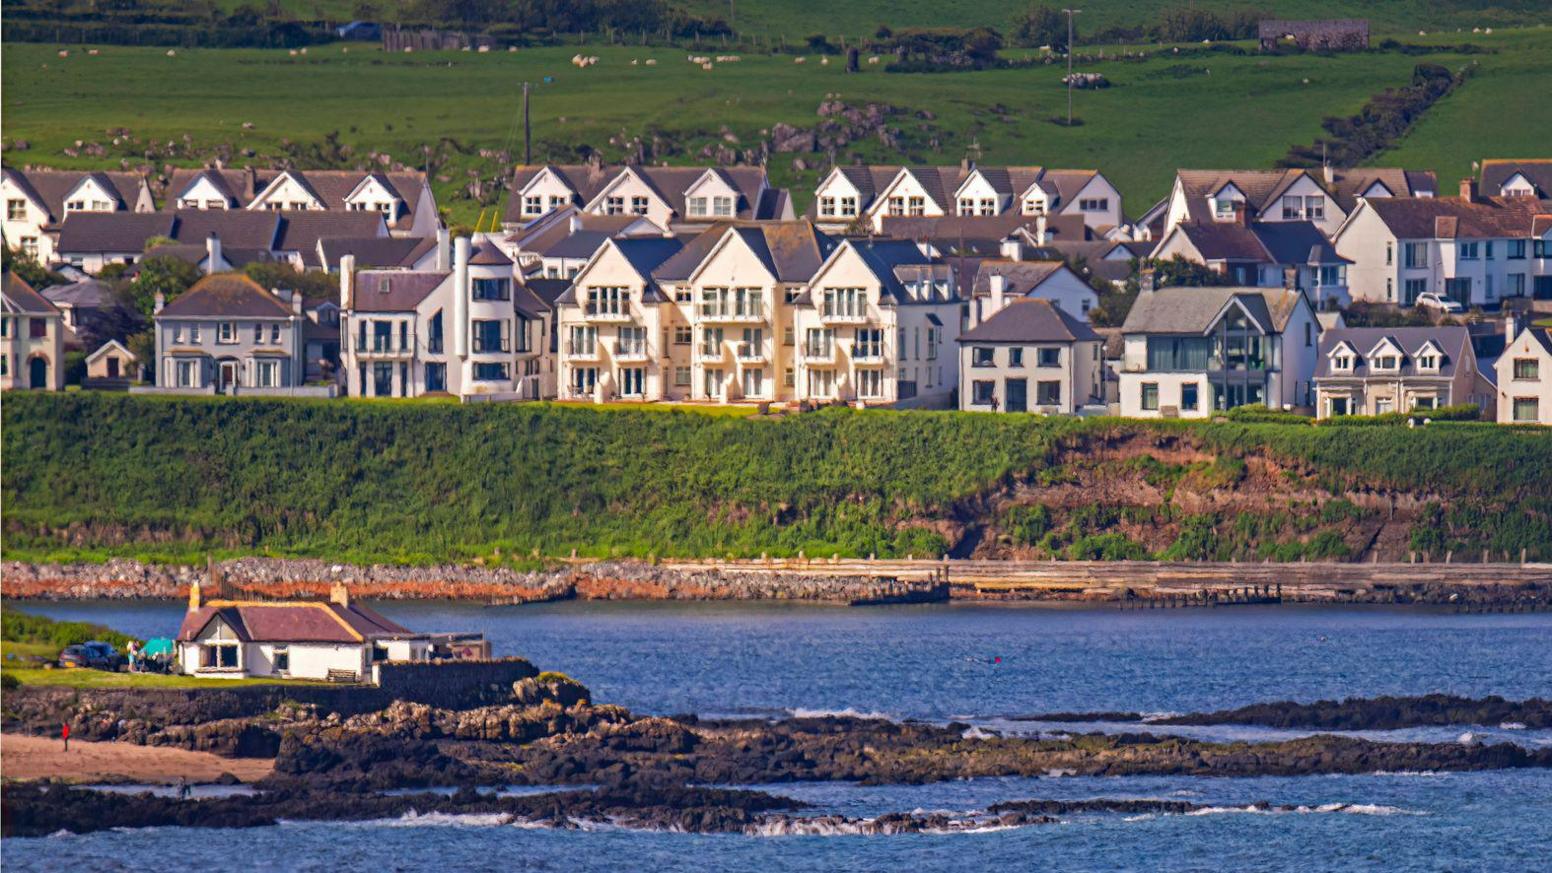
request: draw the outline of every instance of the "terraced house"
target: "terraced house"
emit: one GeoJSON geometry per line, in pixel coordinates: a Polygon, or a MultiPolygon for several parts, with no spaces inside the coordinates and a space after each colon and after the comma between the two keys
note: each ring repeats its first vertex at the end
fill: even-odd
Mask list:
{"type": "Polygon", "coordinates": [[[1160,239],[1181,223],[1309,221],[1328,237],[1336,232],[1362,199],[1434,197],[1438,191],[1434,172],[1386,168],[1340,169],[1327,167],[1314,169],[1256,170],[1178,170],[1170,195],[1142,217],[1141,222],[1152,227],[1160,239]]]}
{"type": "Polygon", "coordinates": [[[1081,216],[1086,225],[1098,231],[1110,231],[1124,224],[1121,193],[1098,170],[1062,170],[1033,166],[1011,167],[977,166],[968,161],[958,166],[912,167],[875,165],[836,167],[818,184],[810,215],[824,231],[837,232],[860,226],[885,234],[887,218],[938,218],[948,216],[1006,220],[1008,216],[1081,216]]]}
{"type": "Polygon", "coordinates": [[[46,264],[56,260],[56,245],[62,225],[70,214],[152,212],[155,205],[147,179],[138,173],[98,171],[88,172],[41,169],[19,169],[6,165],[0,173],[0,199],[6,204],[1,229],[6,245],[46,264]]]}
{"type": "Polygon", "coordinates": [[[737,220],[790,220],[794,217],[787,191],[770,187],[764,167],[657,167],[632,164],[612,167],[594,163],[577,165],[521,165],[515,168],[503,222],[510,232],[550,212],[571,206],[590,215],[643,217],[662,231],[694,231],[718,222],[737,220]]]}
{"type": "Polygon", "coordinates": [[[382,172],[351,170],[282,170],[215,168],[173,170],[167,189],[164,210],[244,210],[278,212],[336,212],[371,213],[381,215],[391,236],[433,237],[441,221],[435,199],[424,173],[413,171],[382,172]]]}
{"type": "Polygon", "coordinates": [[[1552,425],[1552,328],[1534,325],[1521,329],[1512,317],[1506,327],[1511,337],[1502,355],[1496,360],[1495,367],[1498,392],[1497,419],[1499,423],[1552,425]]]}
{"type": "Polygon", "coordinates": [[[1353,262],[1348,272],[1352,299],[1411,306],[1423,292],[1443,294],[1465,306],[1497,306],[1505,299],[1531,297],[1552,300],[1552,207],[1533,197],[1480,197],[1474,180],[1462,180],[1461,197],[1405,200],[1385,199],[1364,201],[1332,238],[1338,252],[1353,262]]]}
{"type": "Polygon", "coordinates": [[[489,239],[460,238],[450,241],[443,237],[430,270],[357,270],[350,254],[340,264],[341,369],[345,392],[354,397],[403,397],[443,394],[467,398],[536,400],[553,395],[553,373],[548,366],[547,306],[516,279],[512,262],[489,239]]]}
{"type": "Polygon", "coordinates": [[[1463,325],[1423,327],[1365,328],[1334,328],[1323,333],[1315,376],[1317,388],[1316,415],[1321,418],[1346,415],[1380,415],[1395,412],[1425,411],[1455,404],[1473,403],[1481,407],[1486,418],[1494,417],[1495,393],[1491,380],[1480,371],[1469,334],[1463,325]]]}

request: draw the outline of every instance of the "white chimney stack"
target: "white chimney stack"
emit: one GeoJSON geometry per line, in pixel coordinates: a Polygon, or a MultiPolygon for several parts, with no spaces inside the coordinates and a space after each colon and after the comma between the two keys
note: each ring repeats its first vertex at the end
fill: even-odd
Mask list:
{"type": "Polygon", "coordinates": [[[450,231],[444,226],[437,229],[436,240],[436,251],[434,268],[438,271],[445,271],[450,269],[450,231]]]}
{"type": "Polygon", "coordinates": [[[340,257],[339,268],[339,303],[342,311],[350,311],[353,307],[353,294],[355,283],[355,255],[347,254],[340,257]]]}
{"type": "Polygon", "coordinates": [[[991,295],[991,306],[987,317],[1001,311],[1004,307],[1006,284],[1006,277],[997,273],[992,273],[989,277],[989,284],[991,295]]]}
{"type": "Polygon", "coordinates": [[[220,240],[216,233],[212,232],[207,236],[206,245],[208,262],[206,271],[207,275],[218,272],[220,268],[219,263],[222,257],[222,248],[220,240]]]}
{"type": "Polygon", "coordinates": [[[1043,214],[1039,214],[1036,219],[1036,230],[1035,237],[1037,246],[1046,246],[1048,242],[1047,217],[1043,214]]]}
{"type": "Polygon", "coordinates": [[[1010,236],[1001,241],[1000,249],[1002,257],[1009,260],[1016,261],[1021,260],[1022,254],[1022,245],[1016,236],[1010,236]]]}
{"type": "Polygon", "coordinates": [[[1508,313],[1505,319],[1505,339],[1506,343],[1512,343],[1517,337],[1519,333],[1519,321],[1517,317],[1514,313],[1508,313]]]}
{"type": "Polygon", "coordinates": [[[573,235],[583,230],[583,222],[581,218],[580,213],[573,211],[569,217],[568,222],[568,231],[569,235],[573,235]]]}
{"type": "Polygon", "coordinates": [[[469,275],[470,241],[468,237],[460,237],[454,243],[454,345],[454,355],[461,359],[468,357],[468,310],[470,291],[469,275]]]}

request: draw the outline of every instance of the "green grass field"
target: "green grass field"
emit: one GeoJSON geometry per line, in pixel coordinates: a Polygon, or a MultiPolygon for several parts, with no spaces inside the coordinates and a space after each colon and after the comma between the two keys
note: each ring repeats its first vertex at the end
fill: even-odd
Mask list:
{"type": "MultiPolygon", "coordinates": [[[[983,162],[1102,168],[1122,190],[1133,214],[1165,194],[1177,166],[1268,166],[1293,145],[1318,138],[1322,117],[1355,112],[1374,92],[1406,83],[1419,59],[1458,67],[1474,59],[1482,72],[1438,108],[1388,160],[1438,169],[1446,186],[1481,156],[1543,154],[1552,138],[1552,105],[1522,98],[1552,81],[1552,30],[1541,28],[1465,37],[1498,53],[1412,57],[1393,52],[1332,56],[1158,56],[1145,62],[1107,61],[1094,65],[1115,87],[1076,95],[1076,112],[1086,123],[1072,129],[1050,123],[1067,106],[1059,67],[925,75],[885,74],[876,66],[848,76],[838,64],[795,64],[789,56],[751,55],[708,72],[686,62],[683,50],[593,46],[601,62],[583,71],[569,64],[575,47],[536,48],[515,53],[385,55],[370,45],[324,46],[294,57],[281,50],[183,50],[168,58],[164,49],[102,46],[98,57],[76,50],[62,60],[51,45],[9,44],[3,56],[5,138],[29,142],[29,150],[7,152],[8,162],[84,167],[144,164],[145,143],[191,138],[195,163],[220,143],[254,150],[261,159],[280,153],[283,141],[313,142],[332,130],[359,155],[376,149],[413,165],[419,146],[449,137],[464,150],[439,171],[438,198],[455,220],[472,221],[481,207],[457,195],[471,167],[493,175],[499,167],[476,154],[479,149],[522,149],[516,117],[521,81],[537,82],[532,113],[536,160],[574,159],[576,146],[587,143],[616,158],[625,152],[610,139],[661,134],[677,144],[670,163],[701,163],[700,147],[721,141],[724,124],[745,146],[757,142],[774,122],[813,125],[819,102],[831,93],[852,104],[879,101],[937,116],[928,122],[903,115],[898,123],[915,146],[904,156],[873,140],[855,144],[855,155],[869,161],[955,163],[976,143],[983,162]],[[108,147],[106,158],[68,158],[62,151],[80,139],[108,147]],[[108,130],[127,128],[136,140],[114,148],[108,130]],[[942,142],[936,151],[923,144],[934,135],[942,142]],[[1511,124],[1502,119],[1507,106],[1516,106],[1511,124]],[[656,57],[656,66],[631,64],[656,57]]],[[[791,185],[804,206],[816,172],[793,172],[790,156],[778,155],[771,165],[777,183],[791,185]]],[[[1456,42],[1464,37],[1448,34],[1411,40],[1456,42]]]]}

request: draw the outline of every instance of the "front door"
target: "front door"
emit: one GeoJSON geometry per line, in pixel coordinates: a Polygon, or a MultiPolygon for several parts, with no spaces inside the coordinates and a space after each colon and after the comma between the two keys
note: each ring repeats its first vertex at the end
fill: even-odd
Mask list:
{"type": "Polygon", "coordinates": [[[42,390],[48,388],[48,361],[41,357],[34,357],[29,362],[29,388],[42,390]]]}
{"type": "Polygon", "coordinates": [[[111,357],[106,360],[107,377],[111,379],[116,379],[120,377],[120,361],[116,358],[111,357]]]}
{"type": "Polygon", "coordinates": [[[1005,379],[1005,392],[1007,399],[1006,412],[1027,412],[1027,379],[1005,379]]]}
{"type": "Polygon", "coordinates": [[[238,382],[238,365],[237,361],[224,360],[219,363],[218,389],[224,393],[238,382]]]}

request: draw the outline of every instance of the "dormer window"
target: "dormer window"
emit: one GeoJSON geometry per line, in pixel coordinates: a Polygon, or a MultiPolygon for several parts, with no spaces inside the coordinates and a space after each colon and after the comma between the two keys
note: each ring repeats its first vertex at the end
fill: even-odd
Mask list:
{"type": "Polygon", "coordinates": [[[1339,371],[1350,372],[1353,367],[1353,360],[1352,356],[1345,354],[1340,354],[1332,357],[1332,370],[1339,371]]]}
{"type": "Polygon", "coordinates": [[[918,196],[913,196],[909,198],[908,207],[908,215],[918,217],[925,215],[925,198],[918,196]]]}
{"type": "MultiPolygon", "coordinates": [[[[834,217],[836,214],[836,198],[832,196],[823,196],[819,198],[819,215],[822,217],[834,217]]],[[[704,210],[704,199],[702,198],[702,207],[704,210]]]]}
{"type": "Polygon", "coordinates": [[[1417,365],[1419,369],[1432,371],[1438,369],[1438,357],[1430,352],[1417,357],[1417,365]]]}
{"type": "Polygon", "coordinates": [[[958,202],[958,215],[963,216],[975,215],[976,202],[974,198],[968,197],[961,197],[958,202]]]}
{"type": "Polygon", "coordinates": [[[549,200],[549,209],[552,210],[558,209],[566,204],[567,198],[563,195],[550,195],[549,200]]]}
{"type": "Polygon", "coordinates": [[[620,215],[624,214],[625,208],[625,201],[623,196],[608,196],[605,202],[605,214],[612,215],[620,215]]]}
{"type": "Polygon", "coordinates": [[[1232,220],[1235,216],[1237,200],[1225,197],[1213,200],[1215,220],[1223,221],[1232,220]]]}
{"type": "Polygon", "coordinates": [[[903,216],[905,213],[905,198],[902,196],[891,196],[888,200],[888,215],[893,216],[903,216]]]}
{"type": "Polygon", "coordinates": [[[996,207],[996,198],[981,198],[979,202],[980,215],[985,216],[993,216],[997,214],[996,207]]]}
{"type": "Polygon", "coordinates": [[[729,217],[733,216],[734,212],[733,206],[734,198],[727,196],[719,196],[712,198],[713,204],[714,215],[718,217],[729,217]]]}
{"type": "Polygon", "coordinates": [[[708,213],[708,198],[701,196],[693,197],[687,199],[687,208],[689,216],[706,216],[708,213]]]}
{"type": "Polygon", "coordinates": [[[631,198],[631,213],[638,215],[646,215],[648,212],[648,200],[647,196],[637,195],[631,198]]]}
{"type": "Polygon", "coordinates": [[[1399,365],[1399,356],[1389,354],[1385,354],[1374,358],[1374,368],[1378,371],[1394,371],[1398,369],[1399,365]]]}
{"type": "Polygon", "coordinates": [[[854,196],[842,196],[839,201],[839,215],[846,217],[855,217],[858,213],[858,209],[857,198],[854,196]]]}

